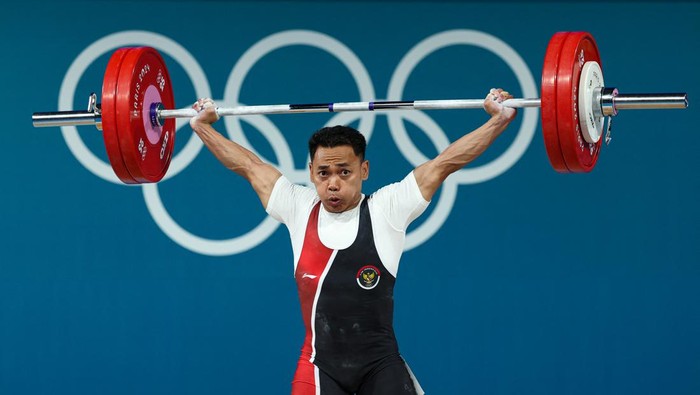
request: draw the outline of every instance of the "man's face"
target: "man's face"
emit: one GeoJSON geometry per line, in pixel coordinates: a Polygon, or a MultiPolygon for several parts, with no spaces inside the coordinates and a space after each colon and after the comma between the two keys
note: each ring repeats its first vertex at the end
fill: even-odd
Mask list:
{"type": "Polygon", "coordinates": [[[361,197],[362,182],[367,179],[369,171],[369,164],[367,160],[362,161],[353,151],[352,146],[344,145],[331,148],[323,147],[318,147],[309,166],[311,182],[315,185],[317,192],[326,211],[337,213],[343,212],[353,208],[358,205],[361,197]]]}

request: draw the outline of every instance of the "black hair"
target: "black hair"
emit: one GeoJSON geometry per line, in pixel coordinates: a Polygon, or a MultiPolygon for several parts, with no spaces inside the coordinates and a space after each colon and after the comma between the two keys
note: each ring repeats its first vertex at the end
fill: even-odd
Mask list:
{"type": "Polygon", "coordinates": [[[312,161],[316,151],[319,146],[327,148],[332,148],[347,145],[352,147],[354,154],[358,156],[362,162],[364,161],[366,146],[366,138],[357,130],[348,126],[337,125],[322,128],[315,132],[310,138],[308,143],[310,158],[312,161]]]}

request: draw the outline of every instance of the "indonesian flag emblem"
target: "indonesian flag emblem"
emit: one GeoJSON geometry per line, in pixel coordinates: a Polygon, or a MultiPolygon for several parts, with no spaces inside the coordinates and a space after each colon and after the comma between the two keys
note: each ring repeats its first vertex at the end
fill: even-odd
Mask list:
{"type": "Polygon", "coordinates": [[[358,272],[356,277],[358,285],[362,288],[367,290],[372,289],[377,285],[380,279],[380,271],[376,267],[371,265],[368,265],[361,268],[358,272]]]}

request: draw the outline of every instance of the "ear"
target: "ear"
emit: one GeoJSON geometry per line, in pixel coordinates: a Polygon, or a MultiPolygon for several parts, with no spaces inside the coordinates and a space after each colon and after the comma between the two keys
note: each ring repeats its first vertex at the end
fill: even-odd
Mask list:
{"type": "Polygon", "coordinates": [[[308,167],[309,167],[309,178],[312,183],[314,181],[313,174],[313,164],[310,160],[308,167]]]}
{"type": "Polygon", "coordinates": [[[369,162],[370,161],[366,160],[362,162],[361,167],[362,180],[367,180],[369,176],[369,162]]]}

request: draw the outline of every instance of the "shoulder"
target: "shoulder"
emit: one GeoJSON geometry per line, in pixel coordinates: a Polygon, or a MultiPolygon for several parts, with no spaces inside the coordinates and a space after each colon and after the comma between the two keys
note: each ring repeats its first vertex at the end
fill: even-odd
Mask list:
{"type": "Polygon", "coordinates": [[[287,222],[290,216],[305,210],[303,209],[313,206],[318,200],[318,196],[313,188],[293,183],[285,176],[281,176],[276,182],[271,193],[270,198],[266,207],[266,212],[281,222],[287,222]]]}
{"type": "Polygon", "coordinates": [[[390,184],[380,189],[371,195],[369,202],[371,212],[381,215],[394,228],[398,230],[405,230],[409,223],[419,216],[429,205],[429,201],[425,200],[422,195],[415,178],[412,172],[398,182],[390,184]]]}
{"type": "Polygon", "coordinates": [[[372,194],[370,202],[374,202],[374,204],[386,204],[386,203],[396,199],[405,199],[411,202],[422,202],[426,204],[430,203],[423,198],[415,176],[413,170],[400,181],[386,185],[372,194]]]}

